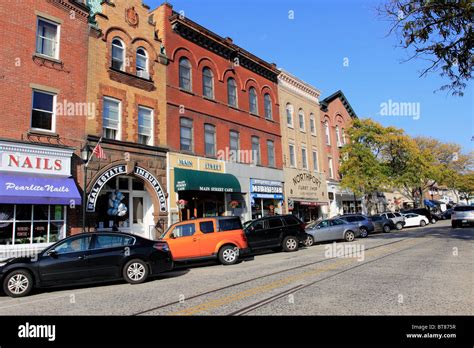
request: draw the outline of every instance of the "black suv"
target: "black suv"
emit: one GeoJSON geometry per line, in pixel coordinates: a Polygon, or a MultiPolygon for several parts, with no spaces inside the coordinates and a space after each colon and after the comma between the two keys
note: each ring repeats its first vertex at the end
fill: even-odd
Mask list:
{"type": "Polygon", "coordinates": [[[305,224],[300,219],[293,215],[276,215],[257,219],[245,224],[245,232],[250,250],[269,249],[289,251],[295,251],[299,248],[299,244],[304,242],[307,236],[305,229],[305,224]]]}

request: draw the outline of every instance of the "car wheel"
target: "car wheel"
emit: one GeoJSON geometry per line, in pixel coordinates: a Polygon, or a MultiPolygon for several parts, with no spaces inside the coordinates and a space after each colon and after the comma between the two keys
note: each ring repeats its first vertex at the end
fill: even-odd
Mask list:
{"type": "Polygon", "coordinates": [[[147,279],[149,272],[147,263],[142,260],[138,259],[134,259],[127,262],[123,270],[123,276],[126,281],[131,284],[136,284],[143,283],[147,279]]]}
{"type": "Polygon", "coordinates": [[[33,287],[33,279],[31,275],[28,271],[24,270],[14,270],[6,276],[3,285],[4,293],[11,297],[20,297],[28,295],[31,291],[33,287]]]}
{"type": "Polygon", "coordinates": [[[298,245],[299,243],[297,238],[293,236],[288,236],[283,239],[282,247],[285,252],[290,252],[298,250],[298,245]]]}
{"type": "Polygon", "coordinates": [[[368,232],[367,228],[363,227],[361,227],[360,230],[360,237],[362,238],[366,238],[368,236],[368,232]]]}
{"type": "Polygon", "coordinates": [[[383,231],[384,233],[388,233],[392,230],[391,229],[389,225],[384,225],[383,227],[383,231]]]}
{"type": "Polygon", "coordinates": [[[239,251],[237,247],[232,245],[226,245],[219,250],[218,257],[220,262],[224,265],[230,265],[234,264],[238,261],[239,251]]]}
{"type": "Polygon", "coordinates": [[[435,224],[437,220],[433,218],[431,221],[432,224],[435,224]]]}
{"type": "Polygon", "coordinates": [[[452,226],[452,228],[456,228],[457,226],[457,225],[453,220],[451,224],[452,226]]]}
{"type": "Polygon", "coordinates": [[[426,222],[423,220],[420,221],[420,226],[423,227],[426,225],[426,222]]]}
{"type": "Polygon", "coordinates": [[[314,245],[314,238],[312,236],[308,234],[304,242],[304,244],[306,247],[310,247],[314,245]]]}
{"type": "Polygon", "coordinates": [[[402,230],[403,226],[404,225],[400,222],[396,223],[396,229],[398,230],[402,230]]]}
{"type": "Polygon", "coordinates": [[[347,231],[344,236],[345,241],[350,242],[354,241],[355,237],[355,236],[354,232],[350,231],[347,231]]]}

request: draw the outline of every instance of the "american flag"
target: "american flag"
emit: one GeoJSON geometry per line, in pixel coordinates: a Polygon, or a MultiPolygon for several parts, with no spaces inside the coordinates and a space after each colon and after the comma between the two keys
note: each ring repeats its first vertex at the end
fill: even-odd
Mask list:
{"type": "Polygon", "coordinates": [[[94,148],[92,153],[99,159],[105,159],[107,158],[105,153],[103,149],[100,145],[100,140],[94,148]]]}

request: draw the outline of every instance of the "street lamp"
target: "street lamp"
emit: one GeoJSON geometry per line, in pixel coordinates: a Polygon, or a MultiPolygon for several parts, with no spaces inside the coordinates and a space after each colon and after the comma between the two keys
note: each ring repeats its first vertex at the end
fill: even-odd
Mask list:
{"type": "Polygon", "coordinates": [[[87,142],[81,150],[81,158],[84,164],[83,183],[83,187],[82,208],[82,232],[86,232],[85,229],[86,206],[86,201],[87,179],[87,167],[90,157],[90,149],[88,145],[87,146],[87,142]]]}

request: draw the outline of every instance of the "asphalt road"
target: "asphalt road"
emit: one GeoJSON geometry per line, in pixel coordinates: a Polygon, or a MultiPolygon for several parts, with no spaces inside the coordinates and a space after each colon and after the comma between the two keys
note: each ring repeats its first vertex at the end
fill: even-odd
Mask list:
{"type": "Polygon", "coordinates": [[[131,285],[121,282],[115,282],[102,285],[37,291],[31,296],[15,300],[0,294],[0,315],[354,315],[474,315],[473,281],[474,245],[474,228],[452,229],[448,220],[421,228],[410,228],[387,234],[374,234],[365,239],[359,239],[352,243],[324,243],[292,253],[264,253],[233,266],[224,266],[211,263],[180,268],[139,285],[131,285]],[[359,249],[337,250],[342,247],[354,246],[359,249]]]}

